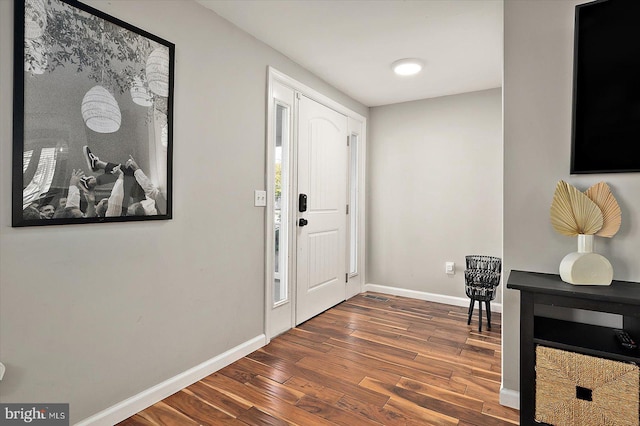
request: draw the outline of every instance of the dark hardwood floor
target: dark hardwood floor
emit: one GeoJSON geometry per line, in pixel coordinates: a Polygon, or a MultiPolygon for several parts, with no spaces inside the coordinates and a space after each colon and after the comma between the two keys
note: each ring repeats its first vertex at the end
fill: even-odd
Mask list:
{"type": "Polygon", "coordinates": [[[439,425],[482,426],[518,424],[519,411],[498,404],[501,373],[501,315],[492,314],[492,331],[487,331],[485,321],[482,333],[478,332],[476,310],[471,326],[467,325],[467,308],[372,293],[365,293],[352,298],[272,340],[270,344],[120,423],[124,426],[145,425],[216,425],[220,424],[247,425],[439,425]]]}

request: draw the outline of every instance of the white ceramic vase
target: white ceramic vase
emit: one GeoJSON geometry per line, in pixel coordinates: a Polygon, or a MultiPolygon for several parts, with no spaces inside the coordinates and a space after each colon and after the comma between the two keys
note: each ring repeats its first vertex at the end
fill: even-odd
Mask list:
{"type": "Polygon", "coordinates": [[[559,269],[560,275],[562,280],[568,283],[576,285],[610,285],[613,277],[613,268],[609,261],[603,256],[593,252],[594,248],[594,235],[588,235],[580,234],[578,237],[578,251],[566,255],[561,262],[559,269]]]}

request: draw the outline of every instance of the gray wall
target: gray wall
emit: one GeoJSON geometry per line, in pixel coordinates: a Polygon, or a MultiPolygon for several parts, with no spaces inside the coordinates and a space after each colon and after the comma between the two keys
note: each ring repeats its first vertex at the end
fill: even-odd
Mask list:
{"type": "MultiPolygon", "coordinates": [[[[608,258],[613,264],[615,280],[640,281],[640,264],[636,255],[640,249],[640,196],[640,174],[609,174],[569,176],[571,132],[574,6],[584,1],[538,1],[505,1],[504,103],[504,254],[506,275],[512,269],[557,273],[560,261],[568,253],[576,250],[576,239],[555,234],[550,224],[549,210],[556,183],[562,179],[584,190],[591,185],[603,180],[609,184],[622,209],[622,226],[618,234],[611,239],[597,238],[596,251],[608,258]]],[[[519,292],[511,290],[503,290],[503,388],[519,390],[519,292]]]]}
{"type": "Polygon", "coordinates": [[[0,190],[0,236],[0,359],[8,368],[0,387],[1,402],[71,402],[71,419],[74,423],[263,333],[264,312],[264,209],[253,207],[253,190],[265,188],[265,106],[267,65],[271,65],[367,117],[368,109],[343,95],[276,52],[193,1],[87,1],[91,6],[176,43],[174,141],[174,220],[143,223],[103,224],[12,229],[10,224],[12,122],[13,1],[0,0],[0,190]]]}
{"type": "Polygon", "coordinates": [[[464,298],[464,256],[468,254],[484,254],[501,256],[502,232],[502,179],[501,88],[380,107],[371,108],[368,152],[367,283],[464,298]],[[445,261],[455,261],[457,270],[454,276],[444,274],[445,261]]]}

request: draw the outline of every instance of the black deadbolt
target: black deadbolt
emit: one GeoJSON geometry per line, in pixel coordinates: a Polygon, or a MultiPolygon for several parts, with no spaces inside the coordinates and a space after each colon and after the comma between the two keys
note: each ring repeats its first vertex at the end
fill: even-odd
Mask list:
{"type": "Polygon", "coordinates": [[[299,194],[299,212],[306,212],[307,210],[307,196],[308,195],[300,193],[302,194],[299,194]]]}

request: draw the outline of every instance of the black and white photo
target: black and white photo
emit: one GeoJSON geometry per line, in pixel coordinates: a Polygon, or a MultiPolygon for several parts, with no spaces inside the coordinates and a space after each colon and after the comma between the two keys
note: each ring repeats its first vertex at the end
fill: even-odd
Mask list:
{"type": "Polygon", "coordinates": [[[171,218],[172,160],[173,139],[172,122],[174,51],[173,44],[79,2],[68,0],[26,0],[15,2],[14,117],[13,184],[13,226],[85,223],[171,218]]]}

